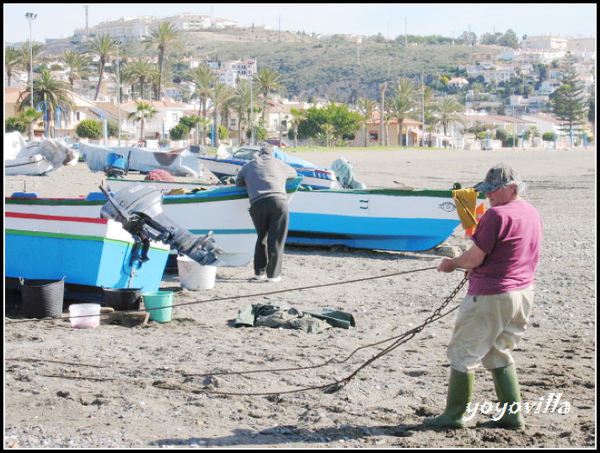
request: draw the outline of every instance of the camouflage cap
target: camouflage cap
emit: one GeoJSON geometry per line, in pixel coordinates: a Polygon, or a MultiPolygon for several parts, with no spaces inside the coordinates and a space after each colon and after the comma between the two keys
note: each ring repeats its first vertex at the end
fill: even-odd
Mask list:
{"type": "Polygon", "coordinates": [[[519,174],[509,166],[503,163],[500,163],[489,170],[484,181],[476,185],[474,189],[479,192],[486,193],[490,193],[502,187],[505,187],[511,184],[520,185],[522,181],[519,174]]]}

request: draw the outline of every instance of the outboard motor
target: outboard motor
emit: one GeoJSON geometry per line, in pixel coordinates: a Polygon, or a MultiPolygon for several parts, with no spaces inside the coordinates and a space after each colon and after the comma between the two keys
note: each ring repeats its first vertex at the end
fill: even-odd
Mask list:
{"type": "Polygon", "coordinates": [[[125,158],[122,154],[114,153],[109,153],[107,156],[104,168],[104,171],[107,177],[122,177],[127,174],[126,166],[125,162],[125,158]]]}
{"type": "Polygon", "coordinates": [[[203,237],[198,236],[177,225],[162,212],[162,192],[142,184],[136,184],[123,189],[112,196],[100,185],[100,190],[106,195],[109,201],[101,208],[100,218],[109,218],[121,222],[124,229],[135,237],[147,241],[151,240],[160,241],[169,245],[172,250],[176,250],[180,254],[185,255],[202,265],[210,265],[219,261],[217,254],[223,252],[215,245],[212,231],[203,237]]]}

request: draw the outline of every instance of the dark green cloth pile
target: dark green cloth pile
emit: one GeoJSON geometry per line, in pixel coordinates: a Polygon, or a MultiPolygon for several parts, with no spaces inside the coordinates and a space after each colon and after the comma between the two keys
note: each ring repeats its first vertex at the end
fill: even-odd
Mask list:
{"type": "Polygon", "coordinates": [[[294,307],[290,307],[285,304],[276,305],[270,304],[253,304],[238,311],[238,316],[234,323],[234,327],[249,326],[263,326],[281,328],[299,329],[309,333],[319,333],[331,327],[337,327],[347,329],[355,326],[355,322],[354,318],[351,314],[336,310],[327,309],[307,310],[302,310],[294,307]]]}

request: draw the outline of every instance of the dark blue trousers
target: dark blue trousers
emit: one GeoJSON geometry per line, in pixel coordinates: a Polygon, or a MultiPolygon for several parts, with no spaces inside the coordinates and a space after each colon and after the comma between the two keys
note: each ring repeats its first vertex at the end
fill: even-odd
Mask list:
{"type": "Polygon", "coordinates": [[[254,202],[251,206],[249,211],[258,235],[255,248],[254,261],[254,266],[255,274],[257,275],[266,273],[268,278],[274,278],[279,277],[281,273],[285,242],[287,235],[289,223],[289,213],[287,199],[276,197],[267,197],[254,202]]]}

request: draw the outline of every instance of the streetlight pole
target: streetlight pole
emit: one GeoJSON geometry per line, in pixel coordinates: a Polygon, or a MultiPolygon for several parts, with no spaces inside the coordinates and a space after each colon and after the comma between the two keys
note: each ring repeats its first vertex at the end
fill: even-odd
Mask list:
{"type": "Polygon", "coordinates": [[[33,52],[32,48],[33,44],[32,39],[32,24],[38,15],[33,13],[29,12],[25,16],[29,24],[30,32],[30,82],[31,90],[30,94],[31,100],[31,108],[34,109],[33,88],[33,52]]]}
{"type": "Polygon", "coordinates": [[[58,138],[60,139],[61,118],[61,114],[64,114],[65,130],[65,141],[66,143],[67,135],[66,131],[67,117],[67,108],[65,103],[61,102],[56,108],[56,112],[58,131],[58,138]]]}
{"type": "Polygon", "coordinates": [[[251,139],[251,143],[250,143],[253,147],[254,143],[254,137],[252,124],[253,120],[253,108],[252,89],[252,79],[250,79],[250,125],[251,139]]]}
{"type": "Polygon", "coordinates": [[[119,64],[120,66],[119,57],[119,46],[121,43],[120,39],[115,41],[117,49],[117,96],[118,118],[118,146],[121,147],[121,113],[120,106],[121,102],[120,93],[120,75],[119,64]]]}

